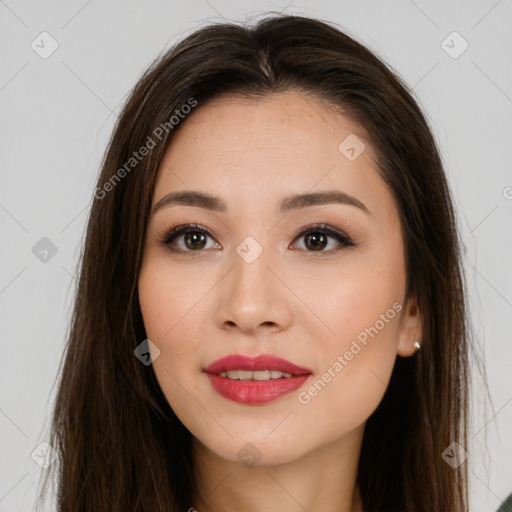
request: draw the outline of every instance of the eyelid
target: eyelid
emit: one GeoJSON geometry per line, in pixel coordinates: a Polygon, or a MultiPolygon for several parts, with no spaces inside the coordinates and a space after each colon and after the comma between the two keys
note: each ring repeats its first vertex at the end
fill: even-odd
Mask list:
{"type": "MultiPolygon", "coordinates": [[[[204,232],[217,243],[219,243],[215,237],[208,228],[196,223],[181,223],[179,222],[175,224],[172,224],[162,231],[158,238],[158,243],[164,246],[170,244],[171,240],[178,237],[183,234],[195,230],[204,232]]],[[[184,251],[187,252],[195,252],[193,251],[184,251]]]]}
{"type": "MultiPolygon", "coordinates": [[[[334,239],[339,243],[336,247],[328,250],[312,251],[301,249],[301,251],[313,256],[327,256],[332,255],[343,249],[349,248],[358,245],[349,231],[345,230],[341,230],[327,223],[320,223],[316,222],[302,228],[293,236],[291,246],[295,245],[296,241],[312,233],[323,232],[329,237],[334,239]]],[[[171,242],[178,238],[184,234],[195,231],[202,232],[215,241],[216,244],[220,245],[217,239],[208,228],[196,223],[179,222],[175,222],[170,224],[158,237],[158,245],[165,247],[170,246],[171,242]]],[[[194,255],[200,255],[205,249],[194,251],[195,250],[172,249],[168,247],[169,251],[180,254],[194,255]]]]}
{"type": "MultiPolygon", "coordinates": [[[[315,223],[300,229],[293,237],[294,240],[312,233],[321,232],[325,232],[329,236],[337,239],[344,244],[348,246],[352,246],[356,245],[353,240],[353,238],[348,232],[344,232],[326,223],[315,223]]],[[[333,252],[332,250],[330,251],[318,251],[321,252],[333,252]]]]}

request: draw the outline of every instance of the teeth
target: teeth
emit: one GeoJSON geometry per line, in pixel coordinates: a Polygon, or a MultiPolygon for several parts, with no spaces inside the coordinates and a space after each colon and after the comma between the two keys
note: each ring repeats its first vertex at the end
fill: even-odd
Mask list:
{"type": "Polygon", "coordinates": [[[264,380],[269,380],[270,378],[270,372],[267,370],[263,370],[265,371],[256,371],[252,372],[252,378],[255,380],[263,381],[264,380]]]}
{"type": "Polygon", "coordinates": [[[256,371],[238,370],[231,370],[225,371],[219,373],[220,376],[235,380],[256,380],[261,381],[273,379],[286,378],[291,378],[293,375],[289,373],[279,371],[271,370],[256,371]]]}

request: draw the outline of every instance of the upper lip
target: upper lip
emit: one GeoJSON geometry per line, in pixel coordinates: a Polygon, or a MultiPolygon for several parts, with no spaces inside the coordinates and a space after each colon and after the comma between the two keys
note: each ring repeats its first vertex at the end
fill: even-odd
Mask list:
{"type": "Polygon", "coordinates": [[[249,370],[247,371],[269,370],[280,371],[284,373],[289,373],[296,376],[301,375],[312,374],[311,370],[299,366],[285,359],[269,354],[262,354],[255,356],[250,356],[239,354],[233,354],[221,358],[213,362],[203,369],[205,372],[215,374],[225,371],[234,370],[249,370]]]}

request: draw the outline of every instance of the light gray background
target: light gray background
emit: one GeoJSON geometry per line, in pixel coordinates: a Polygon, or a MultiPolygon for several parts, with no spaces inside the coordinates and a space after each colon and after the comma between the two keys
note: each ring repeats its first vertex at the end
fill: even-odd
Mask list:
{"type": "MultiPolygon", "coordinates": [[[[0,511],[30,511],[42,470],[30,455],[44,439],[70,309],[80,242],[101,158],[121,104],[146,66],[166,47],[211,20],[246,20],[250,15],[272,10],[313,16],[333,21],[378,53],[413,86],[416,97],[429,116],[444,159],[458,209],[467,252],[466,265],[471,294],[470,299],[476,333],[483,351],[494,410],[489,407],[480,380],[475,383],[475,405],[469,443],[472,511],[493,511],[512,490],[512,344],[509,332],[512,315],[512,278],[510,269],[512,204],[511,142],[512,94],[512,0],[452,1],[400,0],[288,2],[215,0],[125,2],[92,0],[32,2],[0,0],[0,39],[2,47],[0,75],[0,167],[3,177],[0,192],[1,253],[0,304],[2,328],[0,418],[1,446],[0,511]],[[45,60],[30,47],[42,31],[48,31],[60,46],[45,60]],[[469,48],[456,59],[447,54],[441,43],[455,30],[468,42],[469,48]],[[48,237],[59,251],[44,264],[31,250],[42,237],[48,237]]],[[[447,43],[455,53],[462,48],[460,40],[450,38],[447,43]]]]}

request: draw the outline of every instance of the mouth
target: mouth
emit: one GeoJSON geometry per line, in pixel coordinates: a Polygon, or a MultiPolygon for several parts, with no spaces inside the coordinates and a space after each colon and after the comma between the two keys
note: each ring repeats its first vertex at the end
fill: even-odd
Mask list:
{"type": "Polygon", "coordinates": [[[222,371],[216,375],[234,380],[250,380],[263,381],[272,379],[289,378],[295,376],[290,373],[284,372],[277,370],[272,370],[264,369],[266,370],[252,371],[239,369],[235,370],[222,371]]]}
{"type": "Polygon", "coordinates": [[[230,355],[213,362],[204,369],[213,387],[219,394],[228,399],[239,403],[252,404],[259,404],[269,402],[294,391],[300,387],[313,372],[306,368],[301,367],[289,361],[270,354],[262,354],[258,356],[230,355]]]}

